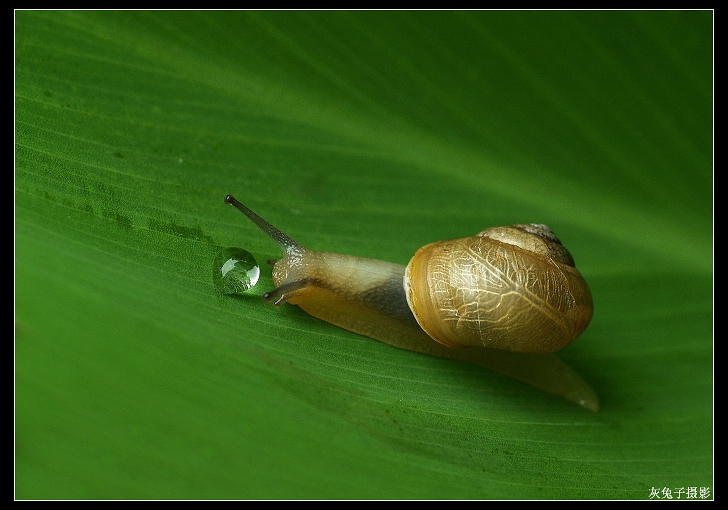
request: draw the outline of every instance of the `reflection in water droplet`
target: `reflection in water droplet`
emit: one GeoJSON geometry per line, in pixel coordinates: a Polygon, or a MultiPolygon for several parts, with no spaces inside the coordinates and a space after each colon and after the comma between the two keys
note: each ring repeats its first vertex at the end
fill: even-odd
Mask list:
{"type": "Polygon", "coordinates": [[[217,289],[224,294],[237,294],[245,292],[251,288],[257,283],[260,273],[260,269],[255,259],[252,254],[240,248],[229,247],[220,251],[215,258],[213,266],[213,281],[217,289]]]}

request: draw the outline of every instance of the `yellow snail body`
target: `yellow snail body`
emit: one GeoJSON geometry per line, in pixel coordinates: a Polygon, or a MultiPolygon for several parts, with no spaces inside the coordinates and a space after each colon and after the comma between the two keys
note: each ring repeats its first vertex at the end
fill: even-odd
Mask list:
{"type": "Polygon", "coordinates": [[[274,262],[272,275],[276,288],[263,296],[277,306],[285,302],[297,305],[310,314],[338,326],[397,347],[440,357],[462,360],[489,368],[575,402],[593,411],[599,410],[598,398],[592,388],[573,370],[551,353],[566,347],[580,335],[591,321],[593,306],[590,291],[568,251],[545,225],[528,224],[489,228],[472,237],[432,243],[417,251],[407,266],[349,255],[308,250],[264,220],[229,194],[224,201],[240,210],[279,245],[285,257],[274,262]]]}

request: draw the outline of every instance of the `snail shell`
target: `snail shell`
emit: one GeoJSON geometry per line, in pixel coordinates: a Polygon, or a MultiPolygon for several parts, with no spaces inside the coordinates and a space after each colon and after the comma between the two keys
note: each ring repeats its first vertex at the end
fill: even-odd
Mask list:
{"type": "Polygon", "coordinates": [[[407,265],[404,282],[407,301],[418,323],[427,334],[438,342],[451,347],[479,346],[521,352],[554,352],[567,346],[583,332],[591,320],[593,305],[588,285],[574,266],[573,258],[552,232],[544,225],[516,225],[512,227],[496,227],[484,230],[476,236],[432,243],[420,248],[407,265]]]}

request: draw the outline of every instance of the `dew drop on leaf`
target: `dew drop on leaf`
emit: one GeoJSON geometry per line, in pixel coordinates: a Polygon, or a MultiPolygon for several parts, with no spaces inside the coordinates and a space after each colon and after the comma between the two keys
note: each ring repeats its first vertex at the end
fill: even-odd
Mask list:
{"type": "Polygon", "coordinates": [[[247,251],[240,248],[229,247],[221,250],[214,259],[213,268],[213,281],[215,286],[221,293],[229,295],[242,293],[250,289],[257,283],[260,273],[260,268],[253,255],[247,251]]]}

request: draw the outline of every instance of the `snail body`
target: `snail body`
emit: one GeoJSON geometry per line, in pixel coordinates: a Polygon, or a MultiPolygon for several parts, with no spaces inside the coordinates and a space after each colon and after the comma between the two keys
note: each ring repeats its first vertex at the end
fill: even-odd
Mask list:
{"type": "Polygon", "coordinates": [[[273,263],[272,279],[277,287],[263,297],[278,306],[286,302],[297,305],[309,314],[343,328],[398,347],[435,356],[462,360],[478,364],[574,401],[591,410],[598,410],[598,400],[592,388],[576,373],[551,353],[566,347],[582,333],[591,320],[593,305],[588,285],[575,267],[571,254],[545,225],[529,224],[489,228],[472,237],[431,243],[419,249],[406,266],[394,263],[344,254],[309,250],[270,224],[229,194],[224,201],[240,210],[279,245],[284,256],[273,263]]]}

